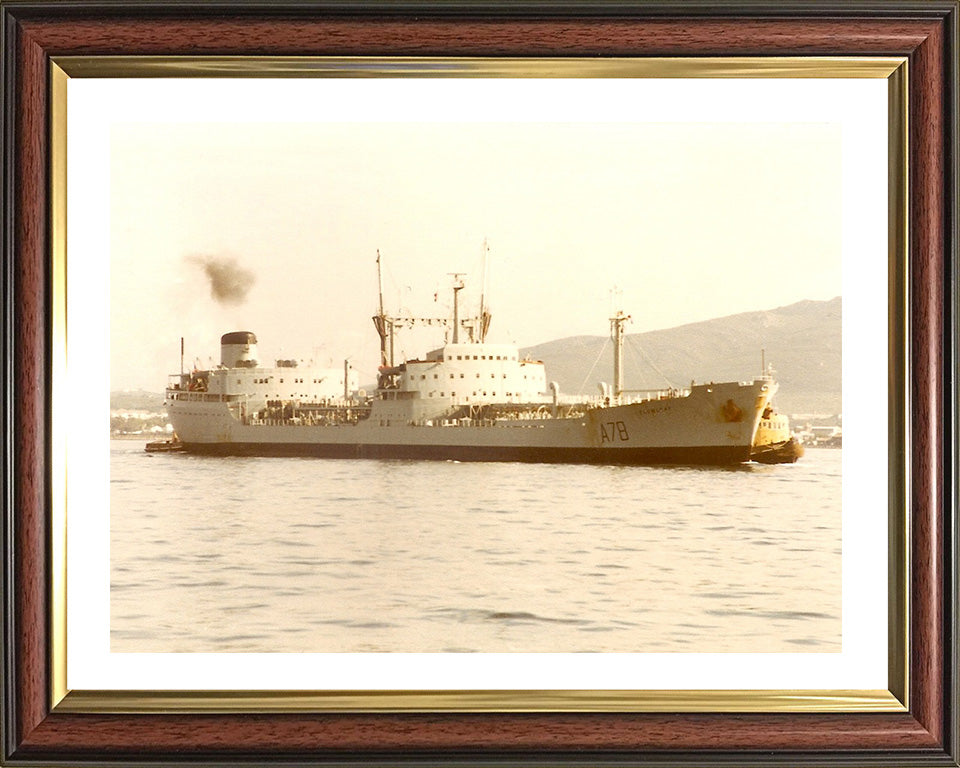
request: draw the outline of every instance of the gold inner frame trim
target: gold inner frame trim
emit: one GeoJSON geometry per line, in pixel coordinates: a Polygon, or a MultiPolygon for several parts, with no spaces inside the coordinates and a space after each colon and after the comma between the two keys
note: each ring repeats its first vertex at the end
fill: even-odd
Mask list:
{"type": "Polygon", "coordinates": [[[888,583],[888,684],[891,692],[908,708],[910,691],[909,674],[910,556],[911,529],[909,460],[911,455],[910,403],[910,378],[907,374],[910,335],[909,290],[910,281],[909,244],[909,158],[908,145],[909,63],[905,61],[888,79],[888,362],[889,366],[888,447],[888,583]]]}
{"type": "Polygon", "coordinates": [[[64,422],[67,412],[65,401],[67,364],[66,286],[67,164],[67,75],[59,66],[51,65],[49,88],[51,109],[50,142],[50,184],[51,292],[51,376],[51,498],[50,521],[51,587],[50,617],[51,631],[50,652],[52,669],[51,678],[51,702],[60,701],[67,693],[67,522],[67,432],[64,422]]]}
{"type": "Polygon", "coordinates": [[[908,711],[909,628],[909,540],[907,444],[909,440],[907,372],[908,200],[907,59],[900,57],[612,58],[501,59],[413,57],[202,57],[80,56],[52,58],[50,73],[50,204],[52,358],[51,479],[51,706],[55,711],[76,713],[403,712],[899,712],[908,711]],[[888,80],[889,295],[890,427],[889,495],[888,690],[687,690],[253,691],[69,690],[67,683],[67,438],[63,406],[67,367],[66,282],[67,130],[67,85],[70,78],[324,77],[724,78],[867,78],[888,80]]]}
{"type": "Polygon", "coordinates": [[[53,59],[70,77],[116,77],[120,78],[185,77],[215,78],[224,77],[270,78],[279,77],[328,77],[361,78],[367,77],[490,78],[515,77],[534,78],[887,78],[907,61],[902,57],[787,57],[607,58],[598,59],[574,58],[329,57],[158,56],[61,56],[53,59]]]}
{"type": "Polygon", "coordinates": [[[231,713],[254,712],[366,712],[387,713],[410,712],[709,712],[731,713],[760,712],[811,712],[815,711],[876,712],[907,711],[889,691],[875,690],[663,690],[583,690],[385,691],[79,691],[70,693],[56,708],[57,712],[116,713],[201,712],[231,713]]]}

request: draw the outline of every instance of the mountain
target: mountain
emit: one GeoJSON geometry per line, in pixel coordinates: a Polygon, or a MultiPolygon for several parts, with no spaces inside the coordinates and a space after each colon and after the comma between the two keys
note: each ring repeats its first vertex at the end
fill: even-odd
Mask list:
{"type": "MultiPolygon", "coordinates": [[[[743,313],[663,330],[626,335],[623,355],[625,389],[658,389],[689,386],[692,379],[698,382],[751,379],[760,373],[762,349],[767,363],[772,364],[781,389],[773,402],[781,412],[789,414],[841,414],[841,335],[842,299],[838,297],[828,301],[803,301],[776,309],[743,313]]],[[[613,344],[607,337],[579,336],[552,341],[522,350],[528,357],[545,362],[548,379],[559,383],[561,394],[596,394],[598,381],[612,382],[613,344]]]]}
{"type": "Polygon", "coordinates": [[[110,399],[110,410],[134,410],[156,412],[163,412],[165,395],[161,393],[156,393],[143,390],[119,391],[111,392],[110,399]]]}

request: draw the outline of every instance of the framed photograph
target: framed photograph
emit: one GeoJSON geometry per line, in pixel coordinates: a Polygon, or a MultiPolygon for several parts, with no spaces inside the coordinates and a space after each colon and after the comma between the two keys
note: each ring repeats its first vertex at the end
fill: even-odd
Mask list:
{"type": "Polygon", "coordinates": [[[5,433],[3,756],[4,764],[697,764],[958,764],[956,437],[957,3],[626,4],[59,3],[3,1],[5,433]]]}

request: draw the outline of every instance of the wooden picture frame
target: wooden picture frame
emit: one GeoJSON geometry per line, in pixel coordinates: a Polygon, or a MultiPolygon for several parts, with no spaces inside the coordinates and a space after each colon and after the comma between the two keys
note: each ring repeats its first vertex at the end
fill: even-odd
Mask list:
{"type": "Polygon", "coordinates": [[[4,259],[4,574],[3,761],[11,765],[159,763],[436,764],[787,764],[958,765],[956,421],[957,25],[957,2],[889,2],[683,3],[496,3],[201,2],[17,1],[2,2],[4,259]],[[58,576],[54,573],[50,380],[56,356],[53,326],[51,250],[57,246],[50,177],[62,138],[49,129],[58,56],[254,56],[632,57],[799,57],[848,56],[905,57],[908,62],[908,192],[904,204],[909,222],[906,363],[908,440],[906,504],[909,511],[906,670],[908,707],[902,711],[782,712],[678,711],[680,706],[659,711],[510,711],[506,706],[483,711],[348,711],[315,713],[281,706],[232,713],[183,705],[148,712],[135,706],[59,707],[55,696],[56,630],[52,607],[58,576]]]}

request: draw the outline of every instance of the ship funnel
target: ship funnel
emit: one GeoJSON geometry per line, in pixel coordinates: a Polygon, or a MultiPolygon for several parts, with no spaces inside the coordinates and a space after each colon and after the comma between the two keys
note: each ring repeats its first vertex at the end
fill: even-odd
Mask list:
{"type": "Polygon", "coordinates": [[[221,365],[228,368],[255,368],[257,364],[257,340],[254,333],[247,331],[236,331],[224,334],[221,338],[221,365]]]}

